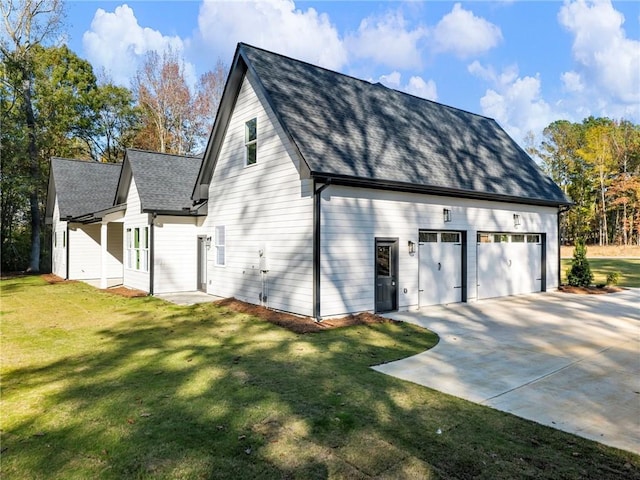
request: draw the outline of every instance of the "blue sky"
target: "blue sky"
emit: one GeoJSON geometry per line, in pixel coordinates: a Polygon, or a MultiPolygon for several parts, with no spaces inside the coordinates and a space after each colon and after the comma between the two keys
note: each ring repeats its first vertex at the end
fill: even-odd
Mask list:
{"type": "Polygon", "coordinates": [[[146,51],[170,48],[183,52],[187,75],[192,79],[213,68],[218,58],[229,65],[237,42],[241,41],[348,74],[496,119],[521,144],[529,131],[539,136],[543,128],[556,119],[579,121],[589,115],[625,118],[640,124],[640,1],[612,2],[608,0],[446,2],[308,1],[275,0],[242,1],[67,1],[68,44],[78,55],[89,60],[97,71],[104,69],[115,82],[128,85],[146,51]]]}

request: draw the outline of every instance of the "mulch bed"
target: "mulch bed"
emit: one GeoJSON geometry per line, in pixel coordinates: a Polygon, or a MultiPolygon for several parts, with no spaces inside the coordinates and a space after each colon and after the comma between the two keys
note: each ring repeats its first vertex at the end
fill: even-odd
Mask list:
{"type": "Polygon", "coordinates": [[[255,305],[240,301],[234,298],[228,298],[213,303],[216,305],[225,307],[236,312],[248,314],[287,329],[295,333],[303,334],[321,332],[329,329],[357,325],[375,324],[384,323],[394,323],[396,321],[366,312],[334,319],[328,319],[321,322],[316,322],[309,317],[299,316],[269,309],[261,306],[255,305]]]}
{"type": "Polygon", "coordinates": [[[148,296],[148,293],[143,291],[125,287],[123,286],[118,286],[105,289],[101,289],[101,291],[129,298],[145,297],[148,296]]]}
{"type": "Polygon", "coordinates": [[[564,293],[579,294],[603,294],[614,293],[619,292],[624,290],[623,288],[612,286],[601,286],[603,287],[596,286],[582,287],[563,285],[559,287],[559,291],[564,293]]]}
{"type": "Polygon", "coordinates": [[[66,282],[74,283],[77,281],[73,280],[66,280],[54,274],[50,273],[48,274],[42,274],[41,277],[43,279],[48,283],[50,284],[54,284],[66,282]]]}

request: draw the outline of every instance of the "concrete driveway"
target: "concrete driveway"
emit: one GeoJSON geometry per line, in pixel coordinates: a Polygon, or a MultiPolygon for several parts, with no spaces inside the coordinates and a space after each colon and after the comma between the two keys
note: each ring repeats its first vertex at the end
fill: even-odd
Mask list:
{"type": "Polygon", "coordinates": [[[575,295],[556,292],[480,301],[476,303],[429,307],[417,312],[401,312],[388,315],[394,319],[415,323],[436,332],[441,340],[433,349],[406,359],[374,367],[378,371],[507,412],[546,425],[625,450],[640,453],[640,289],[630,289],[620,293],[603,295],[575,295]]]}

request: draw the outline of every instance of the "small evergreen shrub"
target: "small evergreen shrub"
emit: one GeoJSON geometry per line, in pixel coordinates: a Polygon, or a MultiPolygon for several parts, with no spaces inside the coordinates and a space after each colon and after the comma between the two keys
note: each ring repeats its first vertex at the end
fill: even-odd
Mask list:
{"type": "Polygon", "coordinates": [[[583,240],[577,240],[575,246],[574,253],[570,268],[567,277],[569,286],[573,286],[586,287],[592,284],[593,278],[593,274],[591,271],[589,263],[586,257],[586,248],[583,240]]]}
{"type": "Polygon", "coordinates": [[[618,272],[612,272],[607,275],[606,280],[606,285],[609,286],[613,286],[617,285],[620,279],[620,273],[618,272]]]}

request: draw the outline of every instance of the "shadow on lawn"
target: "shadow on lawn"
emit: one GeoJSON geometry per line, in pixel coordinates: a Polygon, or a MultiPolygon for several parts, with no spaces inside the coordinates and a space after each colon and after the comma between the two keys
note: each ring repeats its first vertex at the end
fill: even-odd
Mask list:
{"type": "MultiPolygon", "coordinates": [[[[32,416],[5,433],[3,468],[11,479],[11,456],[35,477],[190,478],[432,478],[508,478],[529,476],[533,478],[640,478],[637,461],[631,454],[615,453],[599,445],[377,373],[368,366],[403,358],[434,345],[436,337],[411,325],[386,324],[334,330],[310,335],[296,335],[262,321],[213,306],[174,307],[159,303],[152,312],[142,308],[131,314],[130,323],[101,331],[102,338],[93,354],[66,358],[40,368],[16,370],[4,375],[4,395],[19,395],[35,388],[60,387],[41,399],[46,405],[44,416],[32,416]]],[[[156,300],[143,299],[145,305],[156,300]]]]}

